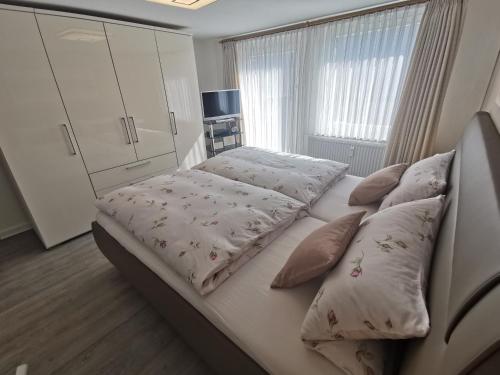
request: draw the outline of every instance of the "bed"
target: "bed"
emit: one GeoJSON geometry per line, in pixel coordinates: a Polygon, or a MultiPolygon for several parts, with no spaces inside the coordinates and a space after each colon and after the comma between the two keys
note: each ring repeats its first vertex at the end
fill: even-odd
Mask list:
{"type": "Polygon", "coordinates": [[[227,151],[213,158],[208,159],[193,168],[259,187],[279,192],[306,204],[310,207],[333,185],[344,178],[349,165],[331,160],[313,158],[302,155],[277,152],[259,148],[245,146],[227,151]]]}
{"type": "Polygon", "coordinates": [[[377,211],[379,205],[359,206],[352,207],[347,204],[350,194],[354,188],[363,178],[346,174],[349,165],[328,160],[319,159],[293,154],[275,152],[252,147],[242,147],[227,151],[194,167],[198,169],[222,176],[230,179],[281,192],[286,195],[305,203],[309,206],[311,216],[329,222],[343,215],[361,210],[367,210],[367,216],[377,211]]]}
{"type": "MultiPolygon", "coordinates": [[[[320,281],[314,280],[292,290],[282,291],[269,290],[268,284],[301,239],[325,222],[316,218],[308,217],[298,220],[254,258],[206,297],[199,296],[181,279],[164,267],[158,268],[160,263],[132,236],[104,214],[100,214],[93,224],[94,237],[101,250],[123,274],[165,317],[181,335],[218,374],[260,374],[264,373],[309,374],[341,374],[342,372],[318,355],[303,348],[299,339],[298,331],[306,310],[317,292],[320,281]]],[[[500,137],[488,113],[477,113],[459,144],[451,170],[446,212],[437,241],[428,293],[428,303],[432,328],[427,338],[393,342],[401,352],[386,368],[405,374],[423,374],[491,373],[500,366],[500,327],[492,318],[500,315],[500,152],[500,137]]],[[[355,180],[349,179],[315,203],[329,206],[337,203],[346,208],[335,198],[355,180]]]]}
{"type": "Polygon", "coordinates": [[[363,179],[362,177],[347,175],[345,177],[334,184],[326,190],[323,194],[311,207],[309,211],[311,216],[327,222],[333,221],[337,218],[347,214],[364,210],[367,212],[365,216],[366,217],[378,211],[379,204],[364,205],[358,206],[349,206],[347,202],[352,191],[363,179]]]}
{"type": "Polygon", "coordinates": [[[332,364],[305,348],[300,339],[300,327],[306,313],[321,283],[319,279],[288,291],[270,289],[269,285],[290,254],[304,237],[324,224],[321,220],[308,217],[298,220],[260,254],[254,258],[211,293],[205,297],[200,296],[194,289],[169,268],[163,266],[160,260],[128,232],[118,225],[108,216],[99,213],[97,221],[104,230],[128,249],[130,253],[155,273],[163,281],[169,285],[179,296],[187,301],[221,332],[257,362],[259,366],[271,373],[280,374],[331,374],[332,364]],[[289,360],[283,361],[288,356],[289,360]]]}

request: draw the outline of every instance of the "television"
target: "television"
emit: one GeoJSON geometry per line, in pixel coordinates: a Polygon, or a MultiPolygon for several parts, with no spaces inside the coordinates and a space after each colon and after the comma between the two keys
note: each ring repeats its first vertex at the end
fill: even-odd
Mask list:
{"type": "Polygon", "coordinates": [[[240,94],[239,90],[219,90],[217,91],[209,91],[201,93],[202,97],[203,113],[204,120],[214,120],[235,117],[240,117],[240,94]]]}

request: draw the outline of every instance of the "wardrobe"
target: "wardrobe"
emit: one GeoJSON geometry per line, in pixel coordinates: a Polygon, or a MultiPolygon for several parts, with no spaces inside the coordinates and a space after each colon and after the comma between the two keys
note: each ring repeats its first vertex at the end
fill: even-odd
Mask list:
{"type": "Polygon", "coordinates": [[[33,9],[0,5],[0,148],[13,180],[19,191],[33,224],[44,244],[48,248],[88,231],[96,213],[94,206],[95,199],[117,188],[160,174],[188,168],[204,160],[206,155],[203,139],[202,119],[192,36],[155,27],[33,9]]]}

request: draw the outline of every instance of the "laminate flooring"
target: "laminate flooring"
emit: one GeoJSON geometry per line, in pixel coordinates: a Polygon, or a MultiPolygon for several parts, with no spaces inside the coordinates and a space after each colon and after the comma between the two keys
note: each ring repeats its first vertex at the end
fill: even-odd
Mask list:
{"type": "Polygon", "coordinates": [[[0,242],[0,374],[14,375],[17,365],[28,363],[28,375],[59,374],[70,375],[89,374],[119,374],[144,375],[168,374],[191,375],[212,374],[207,366],[179,337],[160,316],[117,271],[99,251],[91,233],[84,235],[46,252],[34,232],[29,231],[0,242]]]}

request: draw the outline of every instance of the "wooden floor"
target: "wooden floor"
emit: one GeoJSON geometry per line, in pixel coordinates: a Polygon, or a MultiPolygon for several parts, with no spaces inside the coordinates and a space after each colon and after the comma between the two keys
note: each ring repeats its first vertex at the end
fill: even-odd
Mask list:
{"type": "Polygon", "coordinates": [[[0,374],[14,375],[16,366],[23,363],[29,364],[29,375],[58,374],[131,374],[135,375],[150,374],[209,374],[207,367],[172,330],[161,317],[120,275],[98,250],[91,234],[85,235],[49,251],[44,251],[41,243],[33,232],[27,232],[0,242],[0,374]]]}

